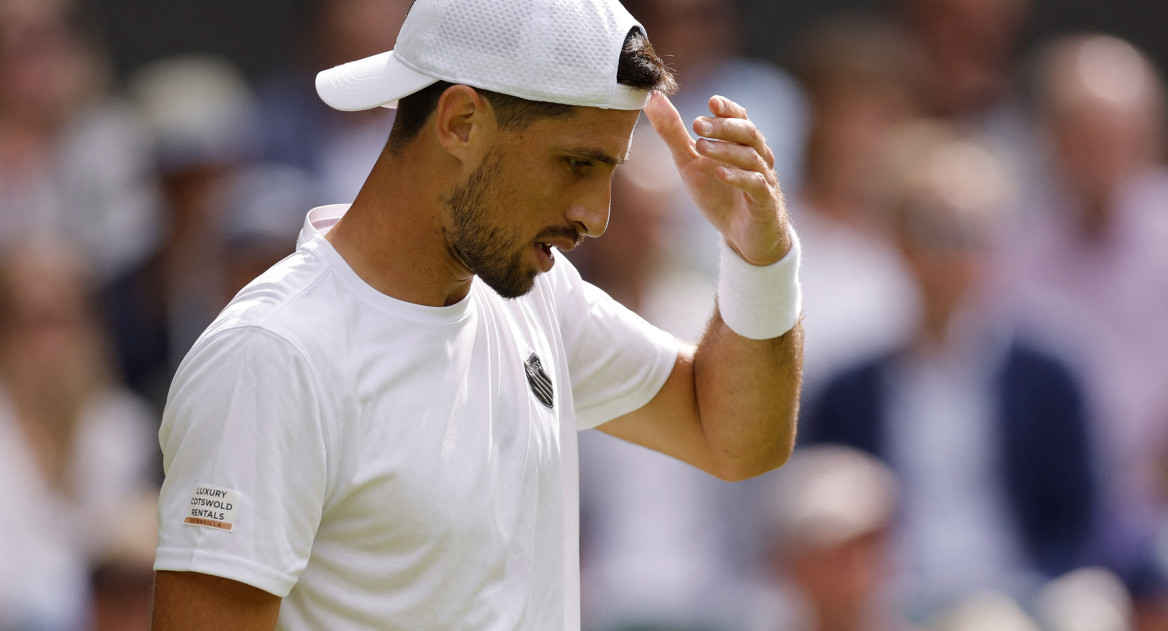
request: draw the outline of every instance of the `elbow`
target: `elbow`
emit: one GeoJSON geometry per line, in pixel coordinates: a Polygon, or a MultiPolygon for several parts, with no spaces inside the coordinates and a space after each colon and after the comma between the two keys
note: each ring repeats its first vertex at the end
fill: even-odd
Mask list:
{"type": "Polygon", "coordinates": [[[794,446],[794,440],[789,440],[773,445],[762,453],[749,457],[725,457],[709,472],[721,480],[729,482],[737,482],[747,480],[767,473],[783,466],[791,457],[794,446]]]}
{"type": "Polygon", "coordinates": [[[772,407],[764,412],[748,412],[735,415],[733,422],[727,421],[717,425],[724,431],[714,434],[706,434],[710,466],[705,469],[719,479],[732,482],[745,480],[765,474],[784,465],[792,455],[796,441],[798,415],[798,404],[793,405],[772,407]]]}

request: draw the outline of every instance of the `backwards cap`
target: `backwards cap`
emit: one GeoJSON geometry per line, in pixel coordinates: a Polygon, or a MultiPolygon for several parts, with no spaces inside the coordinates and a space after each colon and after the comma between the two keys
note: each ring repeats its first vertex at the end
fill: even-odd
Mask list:
{"type": "Polygon", "coordinates": [[[617,66],[626,37],[632,29],[645,30],[617,0],[416,0],[408,13],[393,50],[322,71],[316,77],[318,95],[333,108],[352,112],[381,106],[395,107],[398,100],[440,80],[532,100],[607,109],[638,110],[646,105],[650,92],[617,84],[617,66]]]}

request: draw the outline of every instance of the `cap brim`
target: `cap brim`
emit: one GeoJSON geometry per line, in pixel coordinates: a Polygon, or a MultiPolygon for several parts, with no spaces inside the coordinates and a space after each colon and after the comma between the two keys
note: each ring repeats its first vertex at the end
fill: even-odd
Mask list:
{"type": "Polygon", "coordinates": [[[395,107],[398,100],[436,82],[436,78],[421,73],[406,66],[394,57],[393,51],[384,53],[347,63],[318,73],[315,84],[319,97],[331,107],[343,111],[366,110],[382,106],[395,107]]]}

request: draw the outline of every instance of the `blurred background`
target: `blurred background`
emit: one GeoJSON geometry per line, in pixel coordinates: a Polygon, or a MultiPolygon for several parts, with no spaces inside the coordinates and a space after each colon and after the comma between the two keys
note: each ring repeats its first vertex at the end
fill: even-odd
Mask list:
{"type": "MultiPolygon", "coordinates": [[[[688,119],[702,114],[711,93],[743,103],[770,143],[804,253],[806,360],[799,446],[787,467],[745,483],[725,484],[665,458],[590,431],[580,436],[584,623],[586,631],[1168,630],[1168,173],[1165,150],[1168,7],[1160,0],[839,0],[626,0],[683,86],[673,101],[688,119]]],[[[318,103],[311,79],[319,69],[390,49],[409,0],[334,0],[166,3],[132,0],[0,0],[0,475],[0,631],[119,630],[146,629],[160,467],[156,431],[172,372],[196,337],[238,289],[292,250],[305,213],[317,204],[351,201],[389,134],[393,110],[340,114],[318,103]]],[[[718,239],[685,197],[664,147],[646,125],[635,134],[632,160],[615,176],[610,231],[570,255],[585,276],[662,328],[692,340],[712,312],[718,239]]]]}

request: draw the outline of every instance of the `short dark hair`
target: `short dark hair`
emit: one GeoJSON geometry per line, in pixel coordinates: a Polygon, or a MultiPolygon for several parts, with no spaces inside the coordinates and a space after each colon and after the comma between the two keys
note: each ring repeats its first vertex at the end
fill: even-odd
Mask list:
{"type": "MultiPolygon", "coordinates": [[[[630,87],[672,94],[677,91],[677,83],[672,70],[668,68],[654,50],[644,33],[638,28],[633,28],[627,35],[618,64],[617,83],[630,87]]],[[[441,95],[453,84],[442,80],[399,100],[396,116],[387,145],[389,151],[396,152],[415,139],[436,108],[441,95]]],[[[541,118],[570,116],[576,112],[576,106],[532,100],[480,89],[479,93],[495,110],[501,128],[509,130],[519,130],[541,118]]]]}

